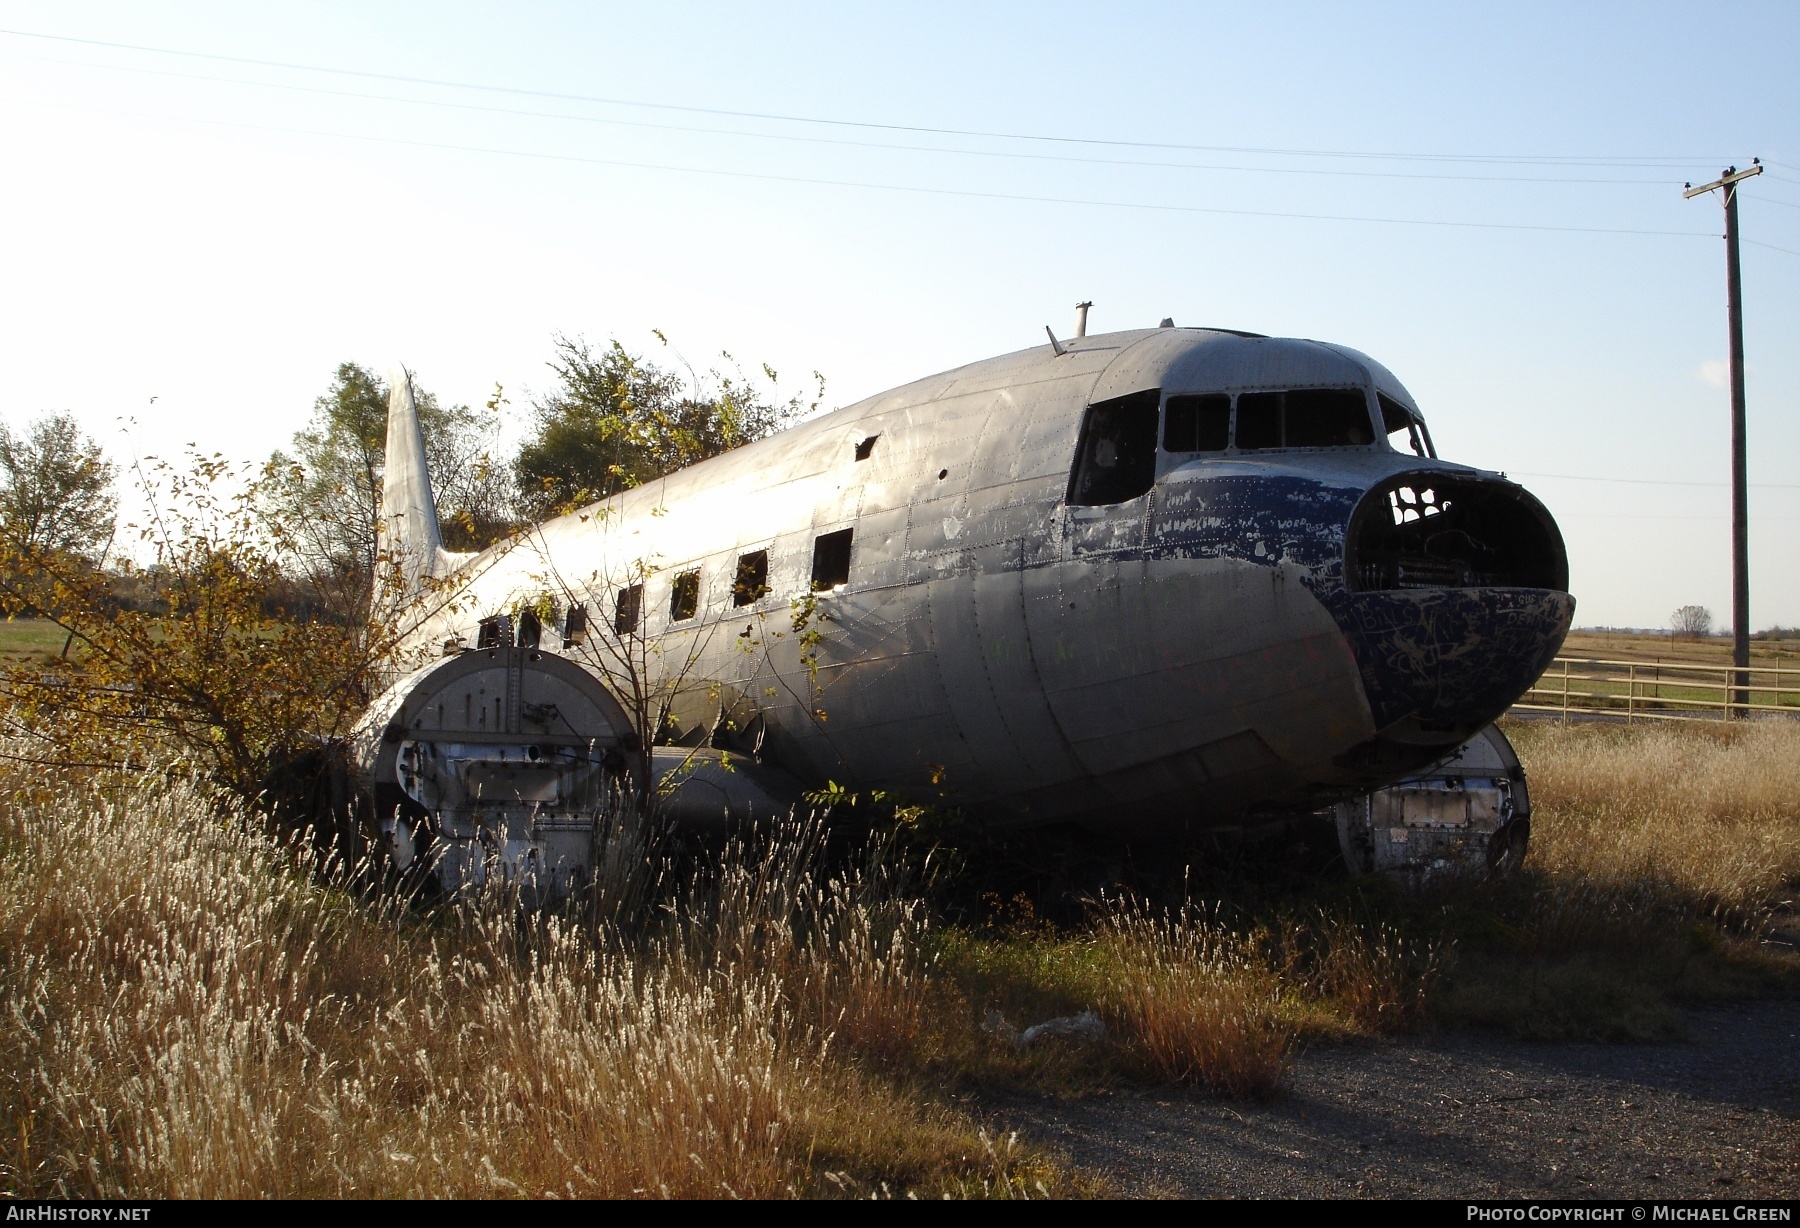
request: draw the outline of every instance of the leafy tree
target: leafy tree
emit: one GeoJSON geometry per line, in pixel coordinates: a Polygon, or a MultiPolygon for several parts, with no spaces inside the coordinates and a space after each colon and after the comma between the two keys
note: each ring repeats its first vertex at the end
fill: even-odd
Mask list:
{"type": "MultiPolygon", "coordinates": [[[[389,388],[384,380],[359,364],[340,363],[330,390],[316,400],[311,422],[293,437],[292,455],[278,451],[271,459],[269,480],[261,487],[270,509],[292,532],[293,556],[311,579],[330,588],[348,617],[366,603],[369,585],[378,565],[377,533],[384,468],[389,388]]],[[[496,463],[499,393],[484,413],[465,406],[445,407],[415,384],[415,394],[446,547],[473,550],[490,544],[512,528],[510,481],[506,465],[496,463]]]]}
{"type": "Polygon", "coordinates": [[[0,611],[10,613],[28,605],[66,631],[73,650],[59,658],[17,660],[0,677],[0,724],[10,739],[6,754],[49,763],[106,764],[197,772],[248,799],[260,795],[271,768],[343,737],[368,704],[383,667],[407,633],[457,599],[448,586],[394,620],[361,622],[303,616],[287,603],[295,590],[283,567],[296,548],[296,525],[264,491],[272,470],[256,474],[212,456],[191,456],[184,468],[152,460],[136,470],[141,501],[151,511],[140,534],[149,565],[105,570],[0,529],[0,611]],[[147,589],[154,602],[120,598],[147,589]]]}
{"type": "Polygon", "coordinates": [[[0,424],[0,525],[8,538],[33,551],[63,553],[96,562],[115,530],[117,501],[112,489],[116,470],[96,441],[84,435],[73,417],[65,413],[39,418],[20,436],[0,424]]]}
{"type": "Polygon", "coordinates": [[[513,462],[521,509],[532,519],[550,516],[638,485],[781,430],[816,408],[823,396],[824,380],[815,373],[818,394],[809,402],[800,394],[777,400],[778,376],[768,365],[761,368],[771,388],[766,392],[739,372],[727,376],[716,369],[703,378],[690,369],[688,379],[629,352],[615,339],[598,352],[584,340],[558,337],[552,366],[558,386],[532,406],[532,429],[513,462]]]}

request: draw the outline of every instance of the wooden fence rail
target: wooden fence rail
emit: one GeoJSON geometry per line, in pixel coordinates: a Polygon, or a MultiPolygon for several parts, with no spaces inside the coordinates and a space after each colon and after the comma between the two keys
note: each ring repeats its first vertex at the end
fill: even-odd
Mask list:
{"type": "Polygon", "coordinates": [[[1750,666],[1747,687],[1739,687],[1736,668],[1728,665],[1606,660],[1560,656],[1512,710],[1527,713],[1613,717],[1625,720],[1727,719],[1733,716],[1772,715],[1800,717],[1800,667],[1750,666]],[[1733,700],[1734,691],[1747,691],[1748,703],[1733,700]]]}

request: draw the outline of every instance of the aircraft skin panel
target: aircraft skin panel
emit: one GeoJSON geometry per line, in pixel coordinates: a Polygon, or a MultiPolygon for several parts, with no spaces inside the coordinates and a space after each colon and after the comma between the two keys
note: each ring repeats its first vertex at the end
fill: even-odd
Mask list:
{"type": "Polygon", "coordinates": [[[1377,392],[1390,397],[1416,413],[1419,407],[1410,393],[1387,367],[1365,354],[1349,347],[1327,342],[1314,342],[1318,345],[1366,369],[1377,392]]]}
{"type": "Polygon", "coordinates": [[[1017,438],[1020,460],[1017,472],[1019,480],[1041,479],[1049,481],[1055,489],[1054,500],[1059,503],[1067,486],[1071,461],[1075,455],[1083,403],[1061,402],[1053,413],[1041,404],[1023,424],[1017,438]]]}
{"type": "MultiPolygon", "coordinates": [[[[905,585],[908,577],[907,545],[910,529],[910,509],[903,504],[893,506],[865,513],[854,525],[855,564],[860,579],[872,588],[905,585]]],[[[793,538],[793,548],[806,550],[810,567],[810,542],[803,537],[793,538]]],[[[874,502],[865,494],[865,508],[874,502]]]]}
{"type": "MultiPolygon", "coordinates": [[[[994,781],[998,790],[1035,780],[1022,746],[1003,718],[979,632],[979,615],[975,611],[975,574],[962,572],[926,582],[924,587],[934,628],[944,628],[936,637],[936,661],[953,721],[965,744],[982,746],[984,752],[983,773],[994,781]]],[[[961,782],[954,777],[948,782],[954,787],[961,782]]]]}
{"type": "Polygon", "coordinates": [[[1046,696],[1027,627],[1023,584],[1026,571],[1016,566],[1010,569],[984,572],[974,577],[974,628],[979,640],[987,678],[1014,745],[1018,747],[1030,777],[1039,783],[1070,779],[1080,773],[1080,764],[1046,696]]]}
{"type": "Polygon", "coordinates": [[[839,745],[849,763],[856,765],[856,774],[831,777],[850,787],[912,793],[921,792],[921,783],[935,777],[948,782],[975,769],[975,761],[968,757],[962,739],[954,731],[946,732],[942,715],[891,722],[878,729],[860,730],[839,737],[839,745]]]}
{"type": "Polygon", "coordinates": [[[968,549],[984,549],[1003,543],[1012,543],[1013,548],[1004,555],[1015,568],[1024,556],[1025,538],[1042,536],[1045,531],[1045,507],[1047,491],[1032,489],[1031,483],[1013,483],[971,492],[963,501],[956,540],[968,549]]]}
{"type": "Polygon", "coordinates": [[[1457,479],[1471,492],[1512,487],[1497,475],[1393,450],[1379,436],[1364,446],[1156,455],[1149,492],[1110,506],[1065,505],[1088,404],[1158,388],[1166,395],[1313,388],[1361,390],[1375,416],[1377,391],[1410,408],[1413,400],[1386,369],[1345,346],[1169,328],[1068,340],[1060,357],[1045,345],[913,382],[546,524],[465,567],[467,599],[420,630],[414,647],[433,648],[454,632],[472,644],[476,620],[546,594],[587,604],[591,625],[611,619],[618,591],[643,563],[642,630],[660,645],[655,669],[693,658],[678,711],[684,727],[705,728],[725,709],[740,727],[762,714],[775,760],[813,783],[929,789],[935,774],[957,799],[1002,802],[1026,822],[1089,814],[1110,825],[1148,815],[1189,820],[1276,797],[1393,774],[1390,735],[1422,744],[1521,691],[1561,642],[1574,602],[1560,589],[1499,587],[1354,589],[1345,569],[1351,523],[1379,489],[1457,479]],[[852,529],[849,582],[815,598],[816,677],[801,658],[789,603],[810,590],[816,536],[852,529]],[[766,549],[768,594],[741,608],[731,598],[739,555],[766,549]],[[670,601],[678,575],[699,571],[699,607],[691,621],[671,622],[670,601]]]}
{"type": "Polygon", "coordinates": [[[1138,499],[1125,504],[1099,507],[1072,506],[1060,510],[1055,523],[1060,532],[1060,555],[1066,560],[1141,552],[1145,542],[1148,514],[1148,499],[1138,499]]]}
{"type": "Polygon", "coordinates": [[[965,493],[947,494],[936,497],[922,498],[912,505],[909,516],[905,550],[908,575],[925,579],[943,572],[945,556],[953,560],[966,552],[967,546],[961,539],[969,522],[967,497],[965,493]]]}
{"type": "Polygon", "coordinates": [[[822,718],[807,720],[798,734],[813,762],[833,764],[833,779],[848,785],[918,774],[922,763],[969,759],[952,720],[950,702],[939,676],[932,624],[918,587],[897,585],[878,590],[845,591],[821,595],[815,607],[823,635],[815,649],[817,676],[815,680],[793,651],[781,654],[793,662],[785,693],[804,695],[822,718]],[[929,739],[895,731],[924,722],[938,731],[929,739]]]}
{"type": "Polygon", "coordinates": [[[1372,723],[1338,717],[1358,697],[1355,664],[1338,642],[1336,652],[1324,651],[1335,637],[1323,635],[1303,642],[1285,642],[1252,652],[1193,664],[1177,671],[1142,674],[1116,682],[1098,683],[1054,694],[1051,702],[1064,715],[1068,735],[1087,770],[1102,772],[1161,757],[1247,730],[1256,730],[1279,758],[1297,764],[1319,759],[1318,747],[1358,742],[1375,732],[1372,723]],[[1321,665],[1328,671],[1325,677],[1307,671],[1321,665]],[[1323,712],[1310,710],[1323,701],[1330,706],[1323,712]]]}
{"type": "Polygon", "coordinates": [[[1132,334],[1114,334],[1064,341],[1065,356],[1056,358],[1049,347],[1043,345],[975,363],[948,374],[952,377],[935,399],[1006,388],[1034,391],[1033,399],[1038,388],[1065,382],[1081,385],[1079,395],[1084,405],[1095,381],[1116,358],[1132,334]]]}
{"type": "Polygon", "coordinates": [[[1182,330],[1151,330],[1130,346],[1106,370],[1090,391],[1092,401],[1102,401],[1148,389],[1176,392],[1335,385],[1366,386],[1370,379],[1359,354],[1315,342],[1288,338],[1241,338],[1222,334],[1196,335],[1182,330]]]}
{"type": "MultiPolygon", "coordinates": [[[[1270,569],[1226,561],[1123,562],[1109,559],[1067,564],[1030,573],[1028,581],[1041,592],[1032,609],[1031,637],[1048,702],[1085,769],[1098,774],[1251,728],[1277,730],[1316,722],[1285,710],[1283,697],[1312,692],[1294,703],[1317,703],[1321,691],[1332,693],[1334,711],[1360,708],[1356,666],[1328,612],[1299,584],[1270,569]],[[1119,594],[1151,593],[1146,602],[1120,600],[1119,594]],[[1110,628],[1105,636],[1095,635],[1095,626],[1110,628]]],[[[1365,721],[1340,722],[1340,735],[1356,741],[1374,732],[1365,721]]],[[[1315,757],[1294,749],[1295,758],[1315,757]]]]}
{"type": "Polygon", "coordinates": [[[966,771],[950,781],[966,799],[976,799],[1074,775],[1079,770],[1041,700],[1032,704],[1034,673],[1017,626],[1019,619],[1016,571],[982,574],[966,572],[932,582],[928,587],[938,646],[938,666],[956,721],[968,742],[985,750],[980,777],[972,782],[966,771]]]}

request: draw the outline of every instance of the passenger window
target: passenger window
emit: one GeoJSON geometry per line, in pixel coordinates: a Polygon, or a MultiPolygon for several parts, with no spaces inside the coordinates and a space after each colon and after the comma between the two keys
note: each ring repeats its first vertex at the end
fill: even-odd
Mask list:
{"type": "Polygon", "coordinates": [[[1309,448],[1362,446],[1371,442],[1372,434],[1365,393],[1357,389],[1305,389],[1280,392],[1260,392],[1239,394],[1237,402],[1237,448],[1246,449],[1285,447],[1309,448]]]}
{"type": "Polygon", "coordinates": [[[575,603],[570,606],[565,616],[563,636],[563,647],[567,648],[580,646],[585,644],[587,632],[587,611],[584,603],[575,603]]]}
{"type": "Polygon", "coordinates": [[[478,628],[477,649],[508,648],[512,647],[511,620],[503,615],[481,619],[478,628]]]}
{"type": "Polygon", "coordinates": [[[1403,442],[1409,444],[1411,451],[1420,456],[1426,456],[1430,454],[1422,435],[1422,424],[1406,407],[1384,394],[1378,394],[1378,403],[1382,412],[1383,428],[1389,439],[1389,443],[1399,451],[1403,442]],[[1404,432],[1406,439],[1398,442],[1393,437],[1404,432]]]}
{"type": "Polygon", "coordinates": [[[814,591],[825,591],[847,583],[849,575],[853,529],[844,529],[816,537],[812,570],[811,586],[814,591]]]}
{"type": "Polygon", "coordinates": [[[768,554],[765,549],[739,556],[733,590],[733,605],[739,607],[751,605],[770,591],[767,581],[768,573],[768,554]]]}
{"type": "Polygon", "coordinates": [[[643,585],[639,583],[619,589],[615,598],[615,613],[613,622],[615,633],[621,636],[633,634],[638,630],[642,609],[643,585]]]}
{"type": "Polygon", "coordinates": [[[530,610],[525,610],[519,615],[517,645],[522,649],[537,649],[540,645],[542,633],[542,624],[536,613],[530,610]]]}
{"type": "Polygon", "coordinates": [[[669,615],[671,622],[679,622],[695,617],[699,605],[700,574],[698,569],[677,574],[672,582],[669,615]]]}
{"type": "Polygon", "coordinates": [[[1145,494],[1154,482],[1160,390],[1150,390],[1089,406],[1067,502],[1077,505],[1101,505],[1125,502],[1145,494]]]}
{"type": "Polygon", "coordinates": [[[1228,394],[1170,396],[1165,406],[1163,448],[1168,452],[1222,451],[1229,445],[1231,400],[1228,394]]]}

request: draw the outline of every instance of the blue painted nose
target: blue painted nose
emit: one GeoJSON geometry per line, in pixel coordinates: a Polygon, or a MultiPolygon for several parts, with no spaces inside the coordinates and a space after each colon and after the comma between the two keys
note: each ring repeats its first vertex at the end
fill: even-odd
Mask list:
{"type": "Polygon", "coordinates": [[[1419,470],[1389,477],[1366,491],[1351,517],[1344,536],[1343,590],[1327,602],[1357,659],[1376,728],[1412,720],[1418,733],[1471,731],[1498,717],[1534,684],[1560,648],[1573,618],[1575,600],[1567,591],[1567,560],[1559,530],[1543,505],[1512,482],[1477,474],[1419,470]]]}
{"type": "Polygon", "coordinates": [[[1333,611],[1356,658],[1375,726],[1380,730],[1412,718],[1423,732],[1462,733],[1480,728],[1499,716],[1534,684],[1555,657],[1570,627],[1576,600],[1565,592],[1524,588],[1441,588],[1345,594],[1333,611]]]}

